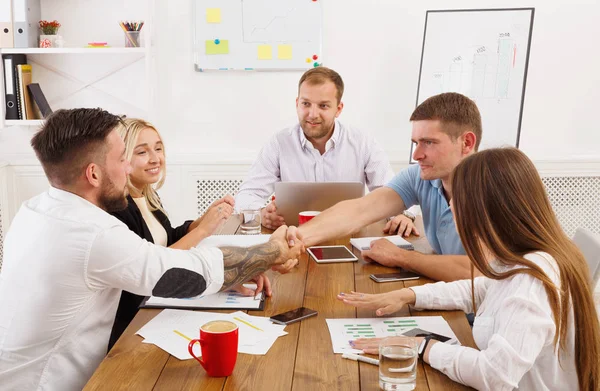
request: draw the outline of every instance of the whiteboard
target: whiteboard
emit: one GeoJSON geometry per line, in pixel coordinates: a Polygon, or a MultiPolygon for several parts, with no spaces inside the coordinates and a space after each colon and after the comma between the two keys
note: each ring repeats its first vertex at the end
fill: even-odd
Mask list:
{"type": "Polygon", "coordinates": [[[197,71],[212,70],[304,70],[320,65],[322,61],[321,56],[322,19],[321,0],[194,0],[194,64],[197,71]]]}
{"type": "Polygon", "coordinates": [[[469,97],[476,103],[481,113],[483,130],[480,149],[510,145],[518,148],[534,13],[534,8],[516,9],[464,10],[453,10],[427,11],[416,105],[418,105],[431,96],[446,92],[457,92],[469,97]]]}

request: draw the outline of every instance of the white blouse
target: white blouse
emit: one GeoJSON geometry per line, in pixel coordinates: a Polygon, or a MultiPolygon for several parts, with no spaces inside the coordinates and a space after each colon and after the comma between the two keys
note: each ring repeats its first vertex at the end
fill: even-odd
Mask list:
{"type": "MultiPolygon", "coordinates": [[[[497,280],[481,277],[475,278],[475,296],[477,311],[473,328],[474,341],[480,350],[467,347],[439,343],[432,345],[429,355],[430,365],[444,373],[453,380],[481,390],[556,390],[578,390],[578,380],[574,358],[574,324],[572,308],[567,322],[566,351],[555,352],[553,341],[556,330],[548,297],[542,283],[538,279],[526,274],[519,274],[504,280],[497,280]]],[[[416,294],[415,308],[430,309],[461,310],[467,313],[473,312],[470,279],[447,283],[441,282],[411,288],[416,294]]],[[[548,253],[529,253],[525,258],[537,264],[559,288],[560,282],[556,261],[548,253]]],[[[513,268],[494,263],[493,268],[498,271],[505,271],[513,268]]]]}
{"type": "Polygon", "coordinates": [[[168,242],[168,238],[167,233],[165,229],[150,210],[147,202],[145,197],[140,197],[136,198],[132,197],[132,198],[140,211],[145,222],[152,236],[153,243],[161,246],[166,247],[168,242]]]}

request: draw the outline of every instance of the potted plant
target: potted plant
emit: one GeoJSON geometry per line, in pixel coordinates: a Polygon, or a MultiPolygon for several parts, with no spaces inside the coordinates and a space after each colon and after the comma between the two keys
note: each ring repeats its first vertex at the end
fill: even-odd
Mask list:
{"type": "Polygon", "coordinates": [[[39,23],[39,27],[41,31],[39,43],[39,47],[43,48],[56,47],[57,34],[58,30],[61,25],[57,20],[52,21],[40,20],[39,23]]]}

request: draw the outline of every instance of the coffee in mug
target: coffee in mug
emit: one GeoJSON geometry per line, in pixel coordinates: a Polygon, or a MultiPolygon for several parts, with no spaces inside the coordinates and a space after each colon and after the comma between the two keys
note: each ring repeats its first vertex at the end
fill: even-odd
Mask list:
{"type": "Polygon", "coordinates": [[[229,376],[233,371],[236,362],[238,349],[238,327],[235,323],[224,320],[216,320],[206,323],[200,327],[200,338],[191,340],[188,346],[188,351],[202,366],[206,371],[209,376],[220,377],[229,376]],[[193,351],[193,346],[198,342],[201,347],[202,357],[200,358],[195,355],[193,351]]]}
{"type": "Polygon", "coordinates": [[[228,321],[224,321],[219,320],[213,321],[207,323],[200,328],[206,332],[219,333],[232,331],[237,328],[237,325],[228,321]]]}

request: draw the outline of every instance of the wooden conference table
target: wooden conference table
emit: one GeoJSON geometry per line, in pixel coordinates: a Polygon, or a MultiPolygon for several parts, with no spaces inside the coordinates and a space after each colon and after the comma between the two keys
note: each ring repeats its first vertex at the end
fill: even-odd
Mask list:
{"type": "MultiPolygon", "coordinates": [[[[225,378],[209,378],[197,361],[192,359],[181,361],[152,344],[146,344],[134,333],[161,311],[157,309],[142,309],[98,368],[84,390],[253,390],[378,390],[378,366],[344,359],[333,351],[325,318],[376,318],[374,311],[359,309],[345,305],[335,298],[338,293],[352,290],[368,293],[379,293],[432,282],[425,278],[403,282],[376,283],[369,278],[369,274],[392,272],[389,268],[363,262],[358,251],[349,246],[349,237],[323,244],[343,244],[354,250],[360,261],[352,263],[318,264],[304,255],[295,269],[284,276],[269,272],[273,288],[273,297],[266,301],[264,311],[250,311],[251,315],[267,317],[302,306],[317,310],[319,315],[285,327],[289,335],[278,338],[265,356],[239,354],[233,374],[225,378]]],[[[463,345],[475,347],[471,329],[463,313],[459,311],[413,311],[407,306],[393,316],[443,316],[463,345]]],[[[464,390],[471,389],[453,381],[427,364],[419,362],[416,390],[464,390]]],[[[375,223],[354,236],[382,236],[383,223],[375,223]]],[[[417,250],[431,253],[431,248],[425,238],[410,238],[417,250]]],[[[221,233],[237,233],[239,220],[230,219],[221,233]]],[[[420,232],[424,232],[422,223],[417,221],[420,232]]]]}

